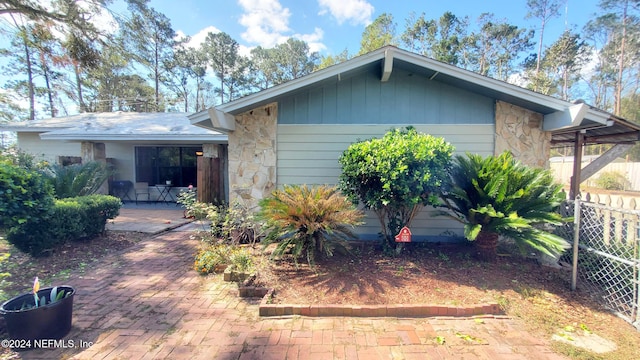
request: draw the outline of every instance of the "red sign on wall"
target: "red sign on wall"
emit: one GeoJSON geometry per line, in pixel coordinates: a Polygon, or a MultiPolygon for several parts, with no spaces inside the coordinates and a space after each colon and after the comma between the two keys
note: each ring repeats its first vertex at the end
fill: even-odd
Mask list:
{"type": "Polygon", "coordinates": [[[399,234],[395,236],[395,242],[411,242],[411,232],[409,228],[405,226],[400,230],[399,234]]]}

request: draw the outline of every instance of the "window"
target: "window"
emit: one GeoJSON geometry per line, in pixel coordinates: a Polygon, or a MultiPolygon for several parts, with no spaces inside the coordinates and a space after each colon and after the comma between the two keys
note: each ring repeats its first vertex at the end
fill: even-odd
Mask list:
{"type": "Polygon", "coordinates": [[[159,184],[163,184],[167,181],[171,181],[174,186],[180,186],[185,187],[190,185],[197,186],[197,160],[196,152],[202,151],[202,147],[136,147],[135,163],[136,169],[136,182],[147,182],[151,185],[159,184]]]}
{"type": "Polygon", "coordinates": [[[69,156],[59,156],[58,159],[58,164],[65,166],[76,164],[82,164],[82,159],[81,157],[69,156]]]}

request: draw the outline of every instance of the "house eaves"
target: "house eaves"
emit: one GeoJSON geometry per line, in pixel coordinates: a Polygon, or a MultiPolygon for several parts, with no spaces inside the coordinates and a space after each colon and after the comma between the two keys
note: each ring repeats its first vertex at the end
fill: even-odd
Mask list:
{"type": "Polygon", "coordinates": [[[113,134],[109,135],[95,134],[72,134],[58,133],[54,131],[42,133],[39,137],[43,140],[56,140],[72,142],[89,141],[137,142],[144,141],[173,142],[204,143],[226,143],[228,138],[227,135],[222,134],[214,135],[200,134],[186,136],[182,135],[169,134],[165,135],[160,134],[150,135],[122,134],[113,134]]]}
{"type": "Polygon", "coordinates": [[[278,100],[283,97],[333,78],[339,80],[362,69],[379,68],[381,81],[387,81],[392,74],[394,67],[402,67],[421,74],[432,80],[437,80],[466,90],[509,103],[540,113],[545,117],[543,123],[547,131],[578,126],[586,121],[604,125],[612,115],[584,104],[576,104],[532,91],[528,89],[441,62],[391,46],[387,46],[380,49],[273,87],[189,116],[190,121],[194,125],[225,132],[232,131],[234,126],[233,116],[278,100]]]}
{"type": "Polygon", "coordinates": [[[35,127],[13,124],[15,123],[0,125],[0,131],[21,132],[36,133],[62,129],[66,129],[68,127],[35,127]]]}

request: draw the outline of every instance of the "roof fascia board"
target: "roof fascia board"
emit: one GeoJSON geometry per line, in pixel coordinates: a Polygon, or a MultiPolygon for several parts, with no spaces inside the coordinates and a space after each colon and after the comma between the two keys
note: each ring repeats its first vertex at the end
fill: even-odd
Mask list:
{"type": "Polygon", "coordinates": [[[424,56],[406,51],[399,50],[394,53],[394,58],[413,63],[440,73],[452,76],[464,81],[472,83],[528,101],[532,102],[557,110],[564,110],[567,106],[568,102],[535,92],[506,82],[481,75],[471,71],[459,68],[455,66],[424,57],[424,56]]]}
{"type": "Polygon", "coordinates": [[[235,131],[235,123],[236,125],[235,117],[231,114],[227,112],[224,112],[216,108],[210,108],[208,111],[212,129],[226,133],[235,131]]]}
{"type": "Polygon", "coordinates": [[[589,110],[587,114],[586,118],[593,121],[604,125],[608,125],[608,121],[611,120],[611,114],[608,113],[589,106],[589,110]]]}
{"type": "Polygon", "coordinates": [[[71,128],[69,127],[37,127],[15,126],[0,126],[0,131],[21,132],[32,132],[32,133],[52,131],[57,130],[61,130],[71,128]]]}
{"type": "Polygon", "coordinates": [[[383,65],[383,69],[381,78],[381,82],[387,82],[389,79],[391,75],[393,68],[393,57],[394,57],[392,48],[388,48],[390,49],[385,50],[384,57],[383,65]]]}
{"type": "Polygon", "coordinates": [[[579,126],[585,118],[590,108],[589,106],[583,103],[579,103],[571,106],[562,111],[558,111],[545,115],[543,121],[543,131],[549,131],[560,130],[560,129],[579,126]]]}
{"type": "Polygon", "coordinates": [[[156,135],[147,137],[141,136],[138,134],[116,135],[104,136],[106,135],[86,135],[64,134],[50,134],[44,133],[39,136],[43,140],[54,140],[77,141],[176,141],[195,140],[218,141],[227,141],[227,135],[195,135],[191,134],[187,135],[175,135],[173,134],[165,136],[156,135]]]}
{"type": "Polygon", "coordinates": [[[266,101],[278,96],[300,88],[334,76],[338,76],[343,73],[384,58],[385,52],[388,48],[382,48],[367,54],[362,55],[350,60],[318,71],[259,92],[216,107],[219,111],[232,114],[239,109],[250,106],[255,103],[266,101]]]}
{"type": "Polygon", "coordinates": [[[202,127],[207,129],[211,129],[212,126],[210,117],[209,112],[208,110],[204,110],[187,116],[190,121],[192,125],[202,127]]]}

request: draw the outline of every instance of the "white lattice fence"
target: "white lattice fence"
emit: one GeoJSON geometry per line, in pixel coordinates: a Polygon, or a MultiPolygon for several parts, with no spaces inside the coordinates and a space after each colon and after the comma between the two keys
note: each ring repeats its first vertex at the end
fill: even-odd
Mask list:
{"type": "MultiPolygon", "coordinates": [[[[640,329],[640,301],[639,297],[640,277],[640,236],[638,232],[640,228],[640,210],[626,210],[598,204],[577,200],[567,201],[563,209],[564,215],[571,216],[575,215],[578,226],[578,242],[577,253],[568,252],[564,260],[572,263],[576,255],[577,264],[574,277],[577,281],[577,286],[586,288],[601,297],[605,306],[611,309],[620,316],[640,329]],[[577,203],[580,209],[579,213],[573,210],[577,203]]],[[[568,224],[559,230],[566,239],[573,243],[576,228],[574,224],[568,224]]]]}

